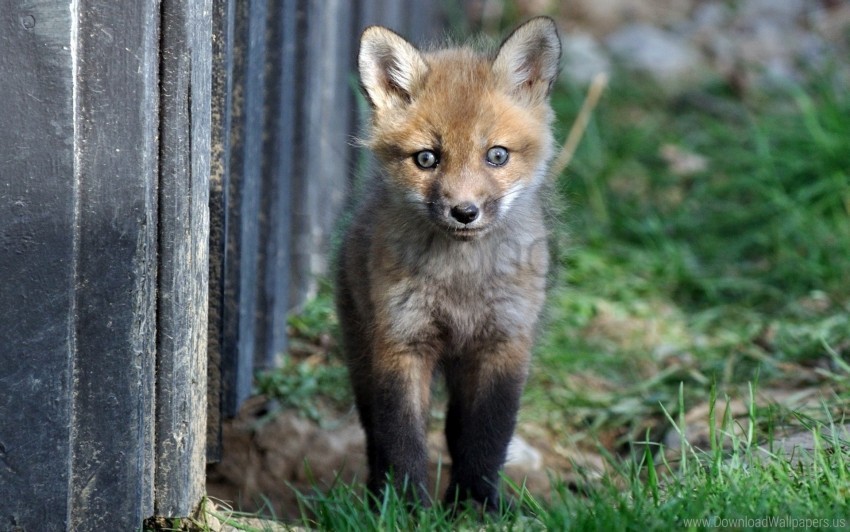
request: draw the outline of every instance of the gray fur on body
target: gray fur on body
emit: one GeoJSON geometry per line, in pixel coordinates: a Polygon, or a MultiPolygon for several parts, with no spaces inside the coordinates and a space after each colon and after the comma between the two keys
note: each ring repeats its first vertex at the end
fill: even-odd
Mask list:
{"type": "Polygon", "coordinates": [[[534,187],[522,191],[487,233],[473,240],[458,240],[431,223],[425,209],[393,197],[381,180],[377,180],[362,202],[343,242],[340,256],[339,289],[348,292],[353,308],[341,309],[340,320],[357,321],[355,328],[366,334],[357,341],[368,343],[378,312],[387,312],[391,321],[394,340],[409,345],[430,346],[438,356],[459,355],[480,349],[490,343],[519,335],[532,337],[544,297],[548,265],[547,234],[538,190],[534,187]],[[375,277],[387,278],[387,272],[400,280],[380,293],[375,291],[375,277]],[[383,244],[375,246],[378,232],[383,244]]]}

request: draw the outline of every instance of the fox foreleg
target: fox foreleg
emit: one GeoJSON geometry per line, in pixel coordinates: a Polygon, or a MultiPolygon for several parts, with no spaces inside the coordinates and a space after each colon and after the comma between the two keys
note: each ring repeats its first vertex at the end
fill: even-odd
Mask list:
{"type": "Polygon", "coordinates": [[[459,357],[452,361],[452,367],[446,371],[450,399],[448,407],[445,432],[452,461],[451,479],[445,497],[448,504],[469,499],[476,501],[489,511],[499,510],[498,492],[499,472],[505,462],[508,446],[515,428],[522,390],[526,381],[531,343],[530,339],[509,340],[483,352],[465,358],[459,357]]]}

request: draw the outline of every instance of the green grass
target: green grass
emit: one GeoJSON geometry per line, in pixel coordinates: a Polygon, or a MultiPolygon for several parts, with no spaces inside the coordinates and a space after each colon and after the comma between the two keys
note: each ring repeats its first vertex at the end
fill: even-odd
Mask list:
{"type": "MultiPolygon", "coordinates": [[[[520,430],[544,436],[557,446],[583,449],[605,455],[606,473],[600,478],[589,475],[569,484],[555,481],[553,493],[533,496],[514,486],[521,510],[484,518],[488,529],[701,529],[717,524],[733,529],[782,528],[783,522],[756,522],[761,518],[825,519],[817,523],[784,523],[842,529],[850,520],[847,442],[826,435],[830,424],[845,424],[850,397],[850,93],[825,81],[766,94],[735,96],[721,82],[671,99],[649,83],[615,80],[603,99],[570,167],[558,181],[556,201],[568,204],[554,228],[558,251],[547,311],[521,413],[520,430]],[[705,403],[720,425],[709,423],[708,445],[698,448],[682,437],[676,451],[661,448],[664,435],[682,426],[687,413],[705,403]],[[806,456],[771,456],[763,451],[786,430],[812,430],[818,446],[806,456]],[[812,390],[816,400],[798,408],[770,400],[772,393],[812,390]],[[706,167],[684,175],[674,169],[669,153],[703,156],[706,167]],[[744,414],[733,412],[726,395],[743,400],[744,414]]],[[[350,402],[334,338],[336,326],[328,288],[289,324],[295,339],[293,353],[281,371],[260,378],[260,390],[310,417],[321,418],[321,404],[344,405],[350,402]]],[[[362,486],[336,485],[329,489],[301,495],[302,524],[327,530],[480,528],[480,517],[471,510],[453,522],[444,508],[407,510],[392,493],[370,513],[362,486]]],[[[562,137],[584,96],[581,90],[560,86],[553,97],[562,137]]]]}
{"type": "MultiPolygon", "coordinates": [[[[846,433],[831,430],[829,425],[811,426],[813,446],[809,451],[796,450],[789,454],[771,449],[769,445],[757,446],[754,433],[736,431],[732,417],[711,410],[710,417],[719,421],[717,430],[712,431],[709,449],[701,450],[684,444],[678,457],[666,458],[662,449],[650,441],[626,460],[609,458],[610,471],[599,481],[589,481],[576,492],[557,482],[547,500],[530,494],[521,487],[505,478],[504,493],[516,501],[514,509],[483,516],[471,507],[454,516],[443,506],[411,508],[392,491],[388,491],[373,511],[361,485],[336,484],[328,489],[302,494],[300,498],[301,519],[297,524],[311,529],[340,531],[381,530],[632,530],[706,529],[801,528],[845,529],[850,523],[850,452],[846,433]]],[[[749,419],[755,422],[759,414],[751,396],[749,403],[749,419]]],[[[238,526],[243,530],[263,530],[260,526],[238,526]]],[[[215,514],[222,520],[230,519],[226,511],[215,514]]],[[[670,417],[671,426],[678,430],[679,425],[670,417]]],[[[716,391],[711,388],[713,406],[716,391]]]]}
{"type": "Polygon", "coordinates": [[[255,381],[257,392],[275,400],[278,406],[269,415],[284,409],[296,409],[302,416],[321,423],[323,409],[345,410],[352,404],[352,395],[348,382],[348,375],[338,349],[338,328],[334,310],[331,285],[322,283],[317,297],[308,303],[299,313],[291,315],[288,320],[288,332],[290,339],[289,352],[278,368],[258,374],[255,381]]]}
{"type": "MultiPolygon", "coordinates": [[[[624,443],[640,434],[661,403],[675,409],[675,385],[685,380],[688,392],[704,398],[708,383],[716,379],[725,389],[752,380],[759,371],[763,381],[773,384],[785,380],[791,368],[834,367],[833,355],[846,359],[850,350],[850,175],[846,161],[850,148],[850,96],[824,82],[756,99],[735,99],[719,84],[671,100],[646,82],[636,86],[616,80],[601,104],[574,161],[557,184],[569,204],[560,233],[568,233],[570,241],[563,247],[555,290],[551,291],[549,313],[526,402],[528,419],[556,426],[575,426],[579,418],[591,430],[628,424],[620,440],[624,443]],[[662,156],[667,145],[705,158],[706,169],[678,176],[662,156]],[[564,375],[589,376],[590,388],[584,389],[578,379],[564,380],[564,375]],[[610,390],[599,389],[598,378],[610,383],[610,390]]],[[[554,104],[565,129],[584,95],[564,87],[554,95],[554,104]]]]}
{"type": "MultiPolygon", "coordinates": [[[[741,102],[707,90],[673,102],[648,96],[628,86],[614,86],[608,101],[615,104],[601,107],[596,124],[571,168],[560,182],[565,193],[584,202],[574,230],[592,246],[605,246],[604,253],[629,265],[628,269],[646,279],[666,295],[684,303],[704,306],[731,303],[773,308],[817,290],[846,297],[848,289],[844,273],[850,266],[850,238],[847,154],[850,149],[850,105],[846,92],[823,85],[807,89],[795,88],[762,102],[741,102]],[[709,160],[706,170],[687,176],[674,175],[659,155],[667,143],[704,155],[709,160]]],[[[563,116],[569,116],[577,103],[575,95],[561,92],[555,102],[563,116]]]]}

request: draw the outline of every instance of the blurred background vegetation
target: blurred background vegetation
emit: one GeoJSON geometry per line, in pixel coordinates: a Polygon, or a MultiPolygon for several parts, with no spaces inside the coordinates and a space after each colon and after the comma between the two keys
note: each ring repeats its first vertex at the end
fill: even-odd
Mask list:
{"type": "MultiPolygon", "coordinates": [[[[716,408],[738,422],[726,426],[731,432],[752,431],[752,441],[772,440],[820,422],[844,424],[850,398],[850,64],[850,3],[841,1],[677,0],[630,2],[615,0],[530,1],[470,3],[455,33],[484,31],[496,37],[530,15],[549,14],[559,22],[564,38],[564,72],[551,100],[558,116],[557,136],[563,140],[583,99],[589,78],[599,70],[608,72],[612,79],[570,166],[559,176],[551,201],[561,207],[552,225],[556,267],[517,432],[542,453],[545,467],[564,478],[587,478],[587,470],[605,471],[612,456],[635,456],[636,443],[665,446],[675,454],[684,445],[714,447],[706,414],[716,408]],[[689,421],[685,435],[670,420],[689,421]]],[[[318,298],[290,320],[291,350],[280,370],[258,376],[258,391],[318,422],[329,412],[350,412],[351,403],[337,338],[331,286],[325,285],[318,298]]],[[[433,415],[442,416],[438,393],[433,415]]]]}

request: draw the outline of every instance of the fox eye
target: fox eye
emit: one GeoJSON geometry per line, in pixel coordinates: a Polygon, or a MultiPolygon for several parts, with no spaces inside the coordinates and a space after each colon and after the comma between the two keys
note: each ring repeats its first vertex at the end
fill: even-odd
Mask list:
{"type": "Polygon", "coordinates": [[[486,158],[487,163],[494,166],[503,166],[508,161],[509,157],[509,153],[507,149],[501,146],[494,146],[487,151],[486,158]]]}
{"type": "Polygon", "coordinates": [[[413,155],[413,159],[418,167],[424,169],[429,169],[433,167],[438,163],[438,159],[437,155],[434,151],[428,150],[423,150],[418,152],[413,155]]]}

